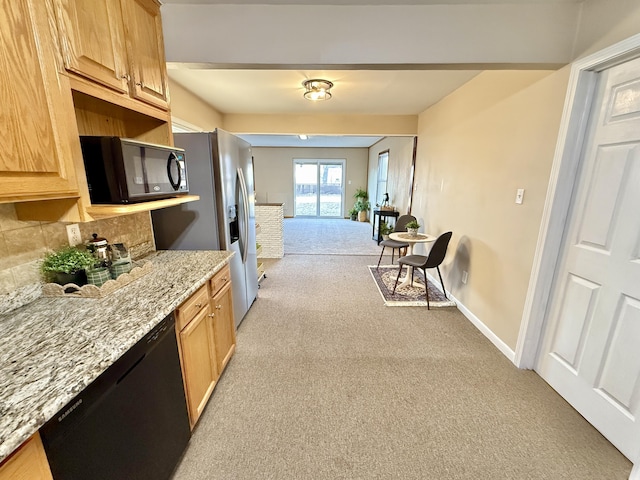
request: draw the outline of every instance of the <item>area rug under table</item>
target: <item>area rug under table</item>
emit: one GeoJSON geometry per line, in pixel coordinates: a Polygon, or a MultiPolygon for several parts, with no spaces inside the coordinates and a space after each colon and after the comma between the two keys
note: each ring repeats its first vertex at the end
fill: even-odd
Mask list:
{"type": "MultiPolygon", "coordinates": [[[[424,276],[421,270],[415,268],[414,275],[414,280],[420,283],[420,287],[407,286],[397,288],[395,294],[392,294],[398,271],[398,266],[394,265],[387,265],[378,267],[372,266],[368,267],[376,285],[384,301],[385,305],[390,306],[427,306],[424,285],[424,276]]],[[[428,283],[429,299],[430,308],[447,307],[455,306],[455,302],[446,298],[442,292],[429,281],[428,283]]],[[[405,266],[399,284],[407,273],[407,268],[405,266]]]]}

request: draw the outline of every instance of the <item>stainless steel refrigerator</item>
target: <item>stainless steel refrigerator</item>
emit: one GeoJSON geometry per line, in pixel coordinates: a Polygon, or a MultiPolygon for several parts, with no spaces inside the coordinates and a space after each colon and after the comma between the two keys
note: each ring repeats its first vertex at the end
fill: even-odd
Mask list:
{"type": "Polygon", "coordinates": [[[235,322],[237,327],[256,298],[258,289],[252,151],[249,143],[223,130],[217,129],[213,132],[173,134],[175,145],[184,149],[189,188],[189,193],[201,196],[201,200],[151,212],[157,249],[202,250],[228,250],[236,252],[230,261],[235,322]]]}

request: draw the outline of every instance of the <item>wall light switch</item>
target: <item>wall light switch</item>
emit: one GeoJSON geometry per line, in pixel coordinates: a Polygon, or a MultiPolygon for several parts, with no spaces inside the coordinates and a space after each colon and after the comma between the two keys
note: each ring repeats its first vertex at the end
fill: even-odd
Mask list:
{"type": "Polygon", "coordinates": [[[463,271],[462,274],[461,280],[463,284],[467,284],[468,278],[468,271],[463,271]]]}
{"type": "Polygon", "coordinates": [[[517,204],[522,204],[525,190],[523,189],[517,189],[517,192],[515,202],[517,204]]]}

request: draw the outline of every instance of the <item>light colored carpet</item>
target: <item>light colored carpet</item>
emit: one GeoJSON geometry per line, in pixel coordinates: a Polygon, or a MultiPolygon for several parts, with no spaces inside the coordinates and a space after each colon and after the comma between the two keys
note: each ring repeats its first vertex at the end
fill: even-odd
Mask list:
{"type": "MultiPolygon", "coordinates": [[[[379,256],[382,248],[378,246],[376,241],[372,239],[372,225],[367,222],[358,222],[345,219],[334,219],[284,218],[284,248],[285,254],[346,255],[374,255],[379,256]]],[[[385,254],[391,254],[390,249],[386,249],[385,254]]]]}
{"type": "Polygon", "coordinates": [[[457,309],[384,308],[367,269],[375,256],[287,255],[283,259],[266,261],[268,276],[262,283],[258,298],[238,330],[238,347],[197,426],[174,480],[259,479],[435,479],[590,479],[627,480],[632,465],[535,373],[516,369],[457,309]]]}

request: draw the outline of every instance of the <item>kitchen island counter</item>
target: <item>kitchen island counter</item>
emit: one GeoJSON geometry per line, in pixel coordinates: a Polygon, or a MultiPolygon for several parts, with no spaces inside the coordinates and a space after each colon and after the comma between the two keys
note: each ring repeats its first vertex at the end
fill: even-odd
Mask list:
{"type": "Polygon", "coordinates": [[[145,257],[154,264],[149,273],[103,298],[42,297],[27,305],[0,316],[0,462],[111,365],[160,321],[177,307],[227,263],[234,252],[224,251],[160,251],[145,257]]]}

